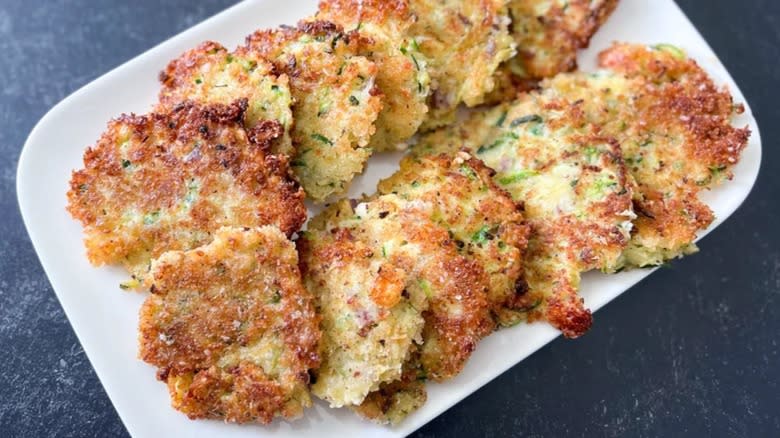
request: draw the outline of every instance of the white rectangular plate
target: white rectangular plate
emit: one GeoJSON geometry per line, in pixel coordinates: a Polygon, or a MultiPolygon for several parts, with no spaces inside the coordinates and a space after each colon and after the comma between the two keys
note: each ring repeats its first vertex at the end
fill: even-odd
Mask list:
{"type": "MultiPolygon", "coordinates": [[[[559,334],[546,324],[523,325],[498,332],[481,343],[463,373],[445,384],[429,384],[428,403],[399,426],[387,429],[362,420],[348,410],[331,410],[319,402],[300,420],[290,423],[279,421],[268,427],[226,424],[216,421],[191,421],[170,407],[166,386],[156,380],[154,369],[137,359],[137,317],[145,294],[121,292],[117,285],[126,277],[119,268],[93,268],[85,258],[80,225],[65,213],[65,194],[72,169],[80,168],[83,149],[96,141],[109,119],[124,112],[146,113],[158,93],[157,74],[171,59],[206,39],[219,41],[229,47],[241,43],[244,36],[259,28],[294,22],[316,10],[316,0],[285,2],[261,0],[243,2],[184,32],[88,84],[53,108],[35,127],[24,146],[18,169],[17,188],[20,206],[29,234],[51,283],[85,351],[129,432],[136,437],[168,436],[211,437],[294,436],[298,437],[355,436],[400,437],[412,432],[555,338],[559,334]]],[[[582,69],[593,69],[595,54],[615,40],[650,43],[668,42],[682,47],[720,83],[728,86],[738,103],[746,101],[718,58],[672,0],[622,0],[618,9],[580,58],[582,69]]],[[[761,144],[757,125],[749,108],[736,122],[741,126],[748,125],[753,133],[733,181],[704,195],[718,217],[711,230],[734,212],[749,193],[759,172],[761,144]]],[[[645,269],[613,275],[586,274],[581,291],[590,309],[597,310],[652,272],[645,269]]],[[[352,194],[373,193],[376,181],[396,170],[398,155],[373,157],[365,174],[354,183],[352,194]]]]}

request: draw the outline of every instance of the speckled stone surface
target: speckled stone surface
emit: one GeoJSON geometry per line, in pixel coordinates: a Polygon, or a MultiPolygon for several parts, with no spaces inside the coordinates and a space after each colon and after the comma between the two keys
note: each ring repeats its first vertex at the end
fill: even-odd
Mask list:
{"type": "MultiPolygon", "coordinates": [[[[723,436],[746,437],[780,436],[780,358],[777,351],[780,334],[780,232],[776,223],[780,213],[780,104],[780,3],[776,0],[678,0],[741,86],[756,113],[764,141],[764,162],[758,185],[744,206],[726,223],[701,242],[701,252],[655,274],[596,314],[594,329],[580,340],[553,342],[420,430],[418,437],[571,436],[723,436]]],[[[39,118],[62,98],[110,69],[235,2],[228,0],[136,0],[131,2],[119,0],[1,0],[0,7],[0,212],[0,389],[0,437],[127,436],[125,430],[74,335],[39,264],[20,220],[14,187],[17,160],[25,138],[39,118]]]]}

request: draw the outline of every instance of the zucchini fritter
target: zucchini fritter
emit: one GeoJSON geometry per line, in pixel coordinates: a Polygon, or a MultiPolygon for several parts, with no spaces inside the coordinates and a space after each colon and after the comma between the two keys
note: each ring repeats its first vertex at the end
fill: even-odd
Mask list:
{"type": "Polygon", "coordinates": [[[407,0],[325,0],[320,2],[316,19],[330,21],[342,26],[349,32],[359,32],[364,38],[358,39],[360,52],[376,63],[378,68],[376,83],[384,95],[384,106],[376,122],[376,132],[371,139],[370,146],[375,150],[403,149],[407,140],[415,133],[425,117],[428,110],[426,102],[430,89],[430,79],[426,57],[420,51],[414,36],[410,34],[409,29],[413,20],[407,0]]]}
{"type": "MultiPolygon", "coordinates": [[[[376,243],[363,236],[372,232],[367,224],[364,229],[359,229],[357,224],[348,224],[347,220],[360,221],[345,200],[326,210],[309,224],[309,228],[298,241],[302,272],[305,284],[318,300],[318,310],[323,318],[322,362],[311,391],[335,407],[360,403],[366,395],[381,383],[395,380],[400,376],[402,365],[414,341],[420,341],[420,335],[424,321],[421,313],[427,306],[427,298],[417,289],[404,291],[409,280],[406,273],[399,264],[401,256],[395,256],[399,261],[386,260],[387,251],[377,247],[376,243]],[[319,229],[313,221],[324,220],[330,215],[335,224],[319,229]]],[[[413,260],[403,260],[404,264],[411,264],[413,260]]]]}
{"type": "Polygon", "coordinates": [[[581,103],[551,100],[532,92],[516,101],[490,109],[474,111],[464,123],[424,136],[413,152],[419,155],[437,151],[452,151],[464,147],[496,171],[495,181],[510,193],[515,200],[524,204],[526,218],[531,228],[525,267],[528,291],[520,294],[517,304],[527,310],[530,321],[543,316],[568,337],[580,336],[590,327],[592,318],[578,294],[580,273],[592,269],[612,270],[629,238],[633,215],[631,201],[632,191],[618,145],[614,140],[600,136],[583,117],[581,103]]]}
{"type": "Polygon", "coordinates": [[[488,296],[495,319],[502,325],[512,325],[523,311],[519,294],[526,292],[522,277],[524,252],[526,248],[529,230],[524,223],[521,211],[506,191],[498,187],[492,179],[494,172],[477,159],[464,152],[460,152],[454,156],[445,154],[420,157],[409,156],[402,160],[400,170],[378,184],[378,194],[395,193],[408,202],[430,204],[434,211],[433,220],[448,229],[461,254],[478,262],[489,276],[490,284],[488,296]]]}
{"type": "Polygon", "coordinates": [[[517,46],[517,55],[507,61],[498,68],[494,76],[496,84],[493,90],[486,98],[487,103],[496,104],[515,99],[519,93],[530,91],[536,88],[540,79],[551,77],[559,73],[575,70],[578,50],[587,48],[591,38],[612,13],[617,5],[618,0],[510,0],[508,6],[512,22],[510,26],[511,33],[517,46]]]}
{"type": "Polygon", "coordinates": [[[509,0],[509,9],[512,20],[512,35],[517,45],[517,55],[507,63],[510,70],[516,75],[522,78],[538,79],[551,77],[558,73],[571,71],[576,68],[577,51],[588,46],[591,38],[615,9],[619,0],[509,0]]]}
{"type": "Polygon", "coordinates": [[[600,64],[607,70],[594,74],[575,73],[560,75],[543,84],[545,94],[583,101],[582,107],[588,120],[599,125],[603,133],[617,138],[629,169],[638,186],[635,203],[637,217],[634,233],[621,263],[629,267],[652,266],[697,250],[693,242],[698,231],[707,227],[713,220],[713,213],[698,197],[699,192],[732,177],[730,168],[737,163],[749,137],[749,130],[731,127],[731,116],[743,112],[743,107],[735,104],[727,90],[718,88],[702,69],[681,50],[669,45],[648,46],[627,44],[617,44],[600,54],[600,64]]]}
{"type": "Polygon", "coordinates": [[[192,418],[218,418],[226,421],[270,423],[275,416],[298,418],[311,403],[308,391],[309,371],[319,364],[317,346],[320,334],[312,296],[302,287],[295,246],[276,227],[266,226],[258,228],[220,228],[210,244],[193,250],[166,252],[152,263],[150,283],[152,293],[143,304],[140,315],[140,358],[160,368],[157,377],[167,383],[174,407],[192,418]]]}
{"type": "Polygon", "coordinates": [[[269,59],[278,70],[290,77],[290,88],[294,99],[293,114],[295,121],[291,135],[296,152],[291,164],[307,195],[316,201],[322,201],[331,195],[344,193],[354,176],[361,171],[371,152],[369,141],[375,130],[374,124],[382,107],[382,94],[376,85],[377,65],[365,57],[357,55],[359,48],[355,35],[345,34],[339,26],[327,21],[302,22],[298,27],[284,27],[274,30],[261,30],[247,37],[246,45],[235,50],[239,56],[256,56],[269,59]]]}
{"type": "Polygon", "coordinates": [[[311,392],[335,406],[360,404],[370,392],[401,377],[403,365],[416,348],[412,343],[420,343],[420,364],[427,376],[444,380],[460,371],[479,340],[493,329],[487,298],[488,278],[477,264],[461,257],[446,229],[430,221],[431,209],[410,208],[398,196],[386,195],[352,207],[348,200],[336,204],[314,219],[299,242],[305,284],[315,294],[323,320],[322,364],[311,392]]]}
{"type": "Polygon", "coordinates": [[[286,158],[268,153],[273,143],[282,136],[283,129],[278,122],[260,122],[253,129],[245,130],[241,121],[247,106],[246,99],[227,106],[218,104],[203,106],[188,103],[177,106],[169,113],[154,113],[142,116],[124,115],[110,122],[107,130],[94,146],[87,149],[84,156],[84,168],[73,173],[68,194],[68,210],[85,227],[87,256],[94,265],[122,263],[139,282],[149,267],[150,260],[169,250],[188,250],[209,242],[213,232],[223,226],[256,226],[273,224],[289,235],[297,231],[307,218],[302,191],[290,175],[286,158]]]}
{"type": "Polygon", "coordinates": [[[207,41],[170,62],[164,71],[160,73],[161,90],[159,96],[159,104],[155,112],[168,112],[185,100],[203,104],[230,104],[240,99],[246,99],[248,104],[244,117],[244,125],[250,129],[264,121],[277,121],[283,126],[283,136],[275,145],[274,153],[292,154],[292,146],[289,133],[292,124],[292,99],[286,75],[277,76],[271,63],[251,53],[237,54],[231,53],[218,43],[207,41]]]}
{"type": "Polygon", "coordinates": [[[428,58],[433,84],[429,104],[429,113],[423,127],[429,129],[454,122],[456,108],[461,102],[471,107],[483,103],[485,97],[495,86],[493,75],[500,64],[515,54],[514,43],[508,29],[510,21],[505,0],[408,0],[415,20],[409,32],[414,35],[422,53],[428,58]]]}

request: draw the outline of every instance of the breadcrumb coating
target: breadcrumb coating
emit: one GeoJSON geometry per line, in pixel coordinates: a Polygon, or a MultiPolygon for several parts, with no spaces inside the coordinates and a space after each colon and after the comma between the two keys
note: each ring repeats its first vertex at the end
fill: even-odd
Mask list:
{"type": "Polygon", "coordinates": [[[160,74],[161,89],[156,112],[168,112],[184,101],[191,101],[202,105],[213,104],[230,104],[244,98],[247,102],[247,109],[244,113],[244,125],[250,130],[262,122],[275,121],[282,125],[283,136],[274,143],[274,153],[292,155],[292,144],[289,132],[293,122],[291,109],[292,99],[287,75],[276,75],[274,66],[269,62],[250,53],[240,55],[232,53],[216,42],[208,41],[184,53],[178,58],[170,62],[160,74]]]}
{"type": "Polygon", "coordinates": [[[395,381],[402,376],[403,365],[419,345],[421,366],[428,377],[439,380],[448,378],[460,371],[479,340],[493,330],[487,298],[488,279],[479,265],[461,256],[446,229],[429,220],[430,210],[409,207],[396,195],[386,195],[352,206],[349,201],[341,201],[312,220],[308,230],[298,242],[305,284],[315,294],[323,320],[323,362],[311,391],[334,406],[361,404],[368,394],[379,389],[381,384],[395,381]]]}
{"type": "Polygon", "coordinates": [[[433,83],[428,116],[422,128],[428,130],[454,122],[456,109],[461,102],[468,106],[474,106],[483,103],[487,94],[492,91],[495,85],[494,75],[500,64],[515,55],[515,44],[509,32],[510,21],[505,0],[409,0],[410,8],[416,20],[409,31],[415,36],[421,52],[428,58],[433,83]]]}
{"type": "Polygon", "coordinates": [[[631,221],[634,217],[631,201],[632,189],[618,144],[612,139],[602,136],[583,117],[581,104],[548,98],[537,93],[530,93],[514,102],[475,111],[462,122],[423,137],[413,152],[418,155],[465,148],[494,170],[496,183],[510,193],[515,201],[523,203],[526,219],[531,228],[525,265],[525,284],[519,281],[517,306],[526,310],[527,320],[546,319],[568,337],[577,337],[586,332],[592,323],[591,313],[585,307],[578,293],[581,272],[593,269],[612,270],[630,237],[631,221]]]}
{"type": "Polygon", "coordinates": [[[139,286],[148,269],[151,260],[170,250],[188,250],[210,242],[214,232],[224,226],[257,226],[273,224],[289,235],[297,231],[306,219],[303,192],[290,175],[286,157],[271,154],[274,142],[282,137],[283,127],[276,121],[263,121],[247,131],[242,122],[247,106],[246,99],[230,104],[201,106],[191,103],[179,104],[168,113],[153,113],[146,115],[124,115],[109,122],[107,129],[95,145],[84,153],[84,168],[73,173],[68,194],[68,211],[83,224],[88,258],[94,265],[121,264],[136,278],[126,286],[139,286]]]}
{"type": "Polygon", "coordinates": [[[508,62],[509,69],[516,75],[522,78],[538,79],[551,77],[559,73],[571,71],[577,68],[576,58],[578,50],[588,47],[591,38],[609,17],[618,4],[618,0],[510,0],[508,5],[512,20],[512,35],[517,45],[517,56],[508,62]]]}
{"type": "Polygon", "coordinates": [[[270,60],[279,72],[287,75],[294,102],[293,107],[294,126],[291,133],[295,151],[291,166],[309,198],[315,201],[323,201],[331,196],[344,193],[355,176],[360,173],[372,152],[369,142],[375,131],[375,122],[383,106],[383,96],[376,84],[378,71],[376,63],[359,54],[359,36],[346,34],[340,26],[325,21],[301,22],[297,27],[282,27],[272,30],[260,30],[246,38],[246,44],[235,51],[239,56],[257,56],[270,60]]]}
{"type": "Polygon", "coordinates": [[[737,128],[731,125],[732,118],[743,111],[726,89],[718,87],[701,67],[680,49],[666,44],[649,47],[644,45],[619,43],[602,52],[599,59],[604,70],[595,74],[575,73],[561,75],[543,84],[546,94],[564,97],[572,101],[580,100],[586,118],[600,126],[603,133],[615,137],[619,142],[629,170],[638,187],[634,201],[637,217],[631,240],[620,262],[620,266],[635,267],[659,265],[670,259],[697,251],[694,242],[698,232],[708,227],[714,218],[711,209],[699,199],[699,193],[732,177],[731,169],[739,160],[750,134],[748,128],[737,128]]]}
{"type": "Polygon", "coordinates": [[[452,155],[409,156],[402,160],[399,171],[378,184],[378,194],[397,194],[409,204],[427,203],[434,210],[433,219],[448,230],[461,254],[477,262],[489,276],[490,282],[488,296],[495,319],[502,325],[511,325],[523,316],[524,309],[521,296],[526,289],[523,277],[523,260],[529,236],[529,227],[525,224],[521,209],[504,190],[493,181],[494,172],[477,159],[464,152],[458,152],[452,155]]]}
{"type": "Polygon", "coordinates": [[[303,409],[311,405],[308,389],[309,371],[319,365],[317,346],[320,334],[312,296],[302,286],[295,247],[278,228],[267,226],[258,228],[220,228],[210,244],[192,250],[166,252],[153,262],[151,270],[151,294],[141,307],[139,332],[140,358],[159,368],[158,378],[168,384],[173,406],[193,419],[212,418],[241,423],[250,422],[269,423],[277,416],[292,419],[302,415],[303,409]]]}
{"type": "Polygon", "coordinates": [[[427,58],[421,53],[415,37],[409,29],[415,19],[411,12],[408,0],[326,0],[320,2],[315,19],[330,21],[342,26],[348,33],[359,33],[359,51],[377,64],[376,84],[384,96],[384,105],[376,120],[376,131],[369,142],[372,150],[396,150],[405,148],[408,140],[414,135],[425,118],[428,110],[427,99],[430,92],[430,76],[427,58]]]}

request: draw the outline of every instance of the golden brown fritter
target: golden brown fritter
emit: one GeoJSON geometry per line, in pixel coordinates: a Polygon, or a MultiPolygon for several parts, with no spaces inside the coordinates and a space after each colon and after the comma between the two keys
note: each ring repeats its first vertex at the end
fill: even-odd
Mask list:
{"type": "Polygon", "coordinates": [[[698,197],[698,193],[731,177],[730,168],[737,163],[749,137],[749,130],[731,127],[731,117],[743,111],[741,104],[736,106],[727,90],[718,88],[702,69],[681,50],[669,45],[649,46],[626,44],[617,44],[600,54],[600,64],[607,70],[594,74],[573,73],[559,76],[543,84],[546,94],[582,101],[586,118],[600,126],[603,133],[618,138],[629,169],[638,186],[635,209],[638,216],[632,238],[621,263],[630,266],[658,265],[669,259],[695,251],[694,240],[698,231],[707,227],[713,220],[713,213],[698,197]]]}
{"type": "Polygon", "coordinates": [[[492,179],[494,172],[477,159],[464,152],[460,152],[453,155],[444,154],[419,157],[409,156],[402,160],[400,170],[378,184],[378,194],[396,194],[406,201],[414,204],[427,203],[434,209],[433,220],[447,229],[462,254],[480,264],[489,277],[490,281],[488,296],[495,319],[502,325],[511,325],[523,314],[522,298],[518,295],[525,292],[523,274],[523,259],[530,230],[523,220],[521,210],[508,193],[499,187],[492,179]]]}
{"type": "Polygon", "coordinates": [[[550,99],[537,93],[530,93],[515,102],[473,112],[461,123],[423,137],[413,151],[418,155],[466,148],[496,171],[494,180],[511,194],[515,201],[523,203],[531,232],[525,264],[527,292],[523,293],[521,282],[517,305],[528,310],[528,319],[545,318],[568,337],[580,336],[590,327],[592,318],[578,294],[580,273],[593,269],[612,270],[628,240],[633,215],[631,202],[632,190],[618,145],[614,140],[600,136],[584,118],[581,103],[550,99]]]}
{"type": "Polygon", "coordinates": [[[267,226],[258,228],[220,228],[210,244],[193,250],[166,252],[152,263],[150,283],[152,293],[143,304],[140,315],[140,358],[159,368],[158,378],[168,384],[173,406],[192,418],[216,418],[239,423],[249,422],[270,423],[276,416],[298,418],[311,403],[308,391],[309,371],[320,363],[317,348],[320,333],[312,296],[302,286],[295,247],[278,228],[267,226]]]}
{"type": "Polygon", "coordinates": [[[218,43],[207,41],[170,62],[160,76],[162,88],[159,94],[159,104],[154,112],[168,112],[184,101],[190,101],[200,104],[230,104],[241,99],[246,99],[248,104],[244,117],[244,123],[247,128],[253,128],[264,121],[278,121],[283,127],[283,137],[275,143],[274,153],[292,154],[292,146],[289,133],[292,123],[292,99],[289,88],[288,79],[285,75],[277,76],[271,63],[250,52],[240,55],[230,52],[218,43]]]}
{"type": "Polygon", "coordinates": [[[429,129],[453,122],[457,106],[462,102],[471,107],[483,103],[485,97],[495,86],[493,75],[500,64],[515,54],[513,39],[508,32],[509,18],[505,0],[408,0],[415,20],[409,32],[415,37],[421,51],[428,60],[433,82],[432,93],[429,99],[429,113],[423,127],[429,129]]]}
{"type": "Polygon", "coordinates": [[[558,73],[571,71],[576,68],[577,51],[587,47],[591,38],[612,13],[617,5],[618,0],[509,0],[509,10],[512,18],[511,31],[517,46],[517,56],[508,62],[508,68],[517,76],[522,78],[539,79],[553,76],[558,73]]]}
{"type": "Polygon", "coordinates": [[[235,50],[239,56],[257,56],[271,60],[279,72],[286,74],[290,79],[290,86],[295,102],[293,108],[294,126],[291,134],[296,151],[291,164],[307,195],[316,201],[321,201],[331,196],[345,192],[354,176],[361,172],[371,152],[369,141],[375,130],[374,124],[382,107],[382,94],[376,85],[377,65],[363,56],[359,56],[358,37],[344,33],[341,27],[329,22],[302,22],[298,27],[282,27],[278,29],[258,31],[247,38],[246,45],[235,50]]]}
{"type": "Polygon", "coordinates": [[[341,201],[313,219],[308,229],[297,242],[301,260],[301,267],[304,283],[317,299],[318,311],[323,317],[322,364],[316,372],[316,378],[311,391],[334,406],[358,404],[381,383],[395,380],[400,376],[402,365],[413,343],[419,340],[424,321],[420,312],[427,306],[427,298],[416,290],[403,292],[408,280],[404,271],[396,260],[386,260],[387,251],[358,234],[369,234],[371,229],[358,229],[358,225],[340,227],[338,223],[357,216],[346,201],[341,201]],[[335,223],[325,226],[325,221],[335,223]],[[322,221],[322,229],[316,224],[322,221]]]}
{"type": "Polygon", "coordinates": [[[358,32],[363,38],[357,39],[360,52],[376,63],[378,68],[376,83],[384,95],[384,105],[376,122],[376,132],[371,139],[370,146],[375,150],[403,149],[407,140],[415,133],[425,117],[428,109],[426,103],[430,88],[430,79],[427,59],[420,51],[414,36],[408,31],[414,18],[411,14],[407,0],[325,0],[320,2],[316,19],[334,22],[349,32],[358,32]]]}
{"type": "Polygon", "coordinates": [[[477,264],[462,257],[446,229],[428,219],[434,210],[421,206],[413,209],[395,195],[385,195],[353,207],[349,201],[343,201],[329,208],[314,220],[299,242],[305,284],[315,294],[323,320],[323,362],[311,391],[334,406],[361,404],[370,392],[401,377],[403,365],[415,349],[413,343],[420,343],[420,363],[427,376],[438,380],[448,378],[460,371],[479,340],[493,329],[487,298],[488,278],[477,264]]]}
{"type": "Polygon", "coordinates": [[[94,265],[122,263],[139,281],[148,269],[150,260],[169,250],[188,250],[209,242],[213,232],[223,226],[255,226],[274,224],[289,235],[297,231],[307,217],[302,192],[290,175],[286,159],[269,153],[273,143],[281,137],[283,129],[277,122],[262,122],[246,131],[241,123],[247,104],[244,99],[229,106],[221,105],[200,106],[188,103],[177,106],[169,113],[154,113],[142,116],[124,115],[110,122],[107,130],[94,146],[87,149],[84,156],[84,168],[73,173],[68,194],[68,210],[85,227],[87,255],[94,265]]]}

